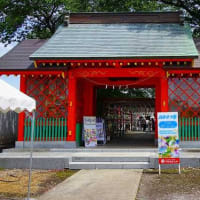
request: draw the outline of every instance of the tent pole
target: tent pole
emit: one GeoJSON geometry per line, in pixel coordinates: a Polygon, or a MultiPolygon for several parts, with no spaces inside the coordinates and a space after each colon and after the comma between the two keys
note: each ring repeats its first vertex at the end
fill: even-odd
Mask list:
{"type": "Polygon", "coordinates": [[[31,138],[30,151],[30,162],[29,173],[28,188],[27,200],[30,200],[31,184],[31,180],[32,170],[32,161],[33,147],[33,142],[34,130],[35,116],[35,111],[33,111],[32,122],[31,138]]]}

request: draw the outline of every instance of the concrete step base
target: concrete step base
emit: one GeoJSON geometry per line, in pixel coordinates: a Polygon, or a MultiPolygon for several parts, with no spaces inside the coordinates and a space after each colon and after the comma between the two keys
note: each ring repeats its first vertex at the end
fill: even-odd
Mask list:
{"type": "MultiPolygon", "coordinates": [[[[121,148],[120,147],[114,148],[98,147],[90,148],[80,147],[78,148],[43,148],[44,149],[38,148],[34,148],[33,151],[36,152],[60,152],[64,153],[64,152],[68,153],[83,152],[103,152],[153,152],[153,153],[158,151],[158,149],[156,148],[121,148]]],[[[25,149],[19,148],[11,148],[9,149],[5,149],[1,150],[5,153],[8,152],[26,152],[30,150],[29,148],[23,148],[25,149]]]]}
{"type": "Polygon", "coordinates": [[[149,162],[69,162],[69,169],[146,169],[150,167],[150,166],[149,162]]]}
{"type": "Polygon", "coordinates": [[[72,162],[149,162],[150,160],[150,158],[145,156],[141,157],[143,156],[130,156],[124,155],[126,156],[87,156],[83,157],[79,156],[73,156],[72,158],[72,162]]]}

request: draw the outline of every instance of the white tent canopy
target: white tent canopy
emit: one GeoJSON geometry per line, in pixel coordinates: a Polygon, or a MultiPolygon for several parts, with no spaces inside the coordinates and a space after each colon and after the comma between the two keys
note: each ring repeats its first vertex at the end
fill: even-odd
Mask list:
{"type": "Polygon", "coordinates": [[[35,116],[36,102],[34,99],[26,95],[15,88],[11,86],[2,80],[0,78],[0,112],[6,113],[6,112],[10,111],[14,111],[18,113],[22,112],[26,110],[33,113],[32,120],[31,142],[31,144],[30,149],[31,147],[30,156],[30,164],[29,175],[28,192],[28,196],[27,200],[31,199],[30,198],[30,187],[31,179],[32,161],[33,141],[34,126],[33,125],[35,120],[35,116]]]}
{"type": "Polygon", "coordinates": [[[32,112],[36,109],[36,101],[32,98],[26,95],[15,88],[11,86],[2,80],[0,78],[0,112],[6,113],[6,112],[10,111],[14,111],[18,113],[19,113],[25,110],[32,112]]]}

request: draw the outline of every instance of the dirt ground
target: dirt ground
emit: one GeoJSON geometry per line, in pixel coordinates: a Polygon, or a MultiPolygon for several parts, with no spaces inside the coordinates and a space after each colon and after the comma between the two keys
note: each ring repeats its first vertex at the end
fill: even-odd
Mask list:
{"type": "Polygon", "coordinates": [[[200,200],[200,169],[194,169],[189,168],[185,169],[181,169],[181,175],[177,174],[178,170],[173,169],[163,170],[161,175],[158,175],[158,170],[145,170],[143,173],[140,183],[139,189],[137,195],[136,200],[200,200]]]}
{"type": "MultiPolygon", "coordinates": [[[[0,200],[20,200],[27,196],[28,176],[28,170],[24,170],[16,169],[12,170],[0,169],[0,200]]],[[[49,170],[33,170],[32,174],[31,195],[32,198],[40,195],[46,191],[50,189],[56,185],[72,175],[78,171],[74,170],[53,170],[55,171],[49,170]]]]}

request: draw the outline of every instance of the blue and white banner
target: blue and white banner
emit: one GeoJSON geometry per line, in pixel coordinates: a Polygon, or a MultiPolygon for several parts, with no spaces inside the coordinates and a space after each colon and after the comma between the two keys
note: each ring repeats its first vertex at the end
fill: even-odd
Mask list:
{"type": "Polygon", "coordinates": [[[158,139],[159,159],[159,163],[162,164],[176,164],[180,163],[179,152],[179,144],[178,125],[178,113],[176,112],[159,112],[157,118],[158,116],[158,139]]]}

